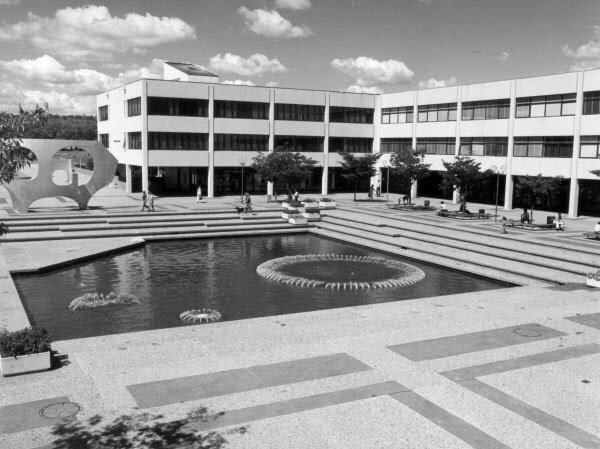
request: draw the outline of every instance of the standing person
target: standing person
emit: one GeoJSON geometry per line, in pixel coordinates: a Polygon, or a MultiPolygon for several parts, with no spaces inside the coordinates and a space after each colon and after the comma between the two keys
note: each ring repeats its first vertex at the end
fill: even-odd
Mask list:
{"type": "Polygon", "coordinates": [[[378,181],[376,191],[376,196],[379,197],[381,196],[381,183],[382,182],[378,181]]]}
{"type": "Polygon", "coordinates": [[[197,200],[196,202],[198,203],[203,201],[202,192],[202,190],[201,185],[198,185],[197,190],[197,200]]]}
{"type": "Polygon", "coordinates": [[[555,220],[556,231],[563,231],[565,230],[564,223],[562,218],[562,214],[559,212],[556,217],[555,220]]]}
{"type": "Polygon", "coordinates": [[[369,189],[369,192],[368,196],[371,202],[373,200],[374,186],[375,185],[371,185],[369,189]]]}
{"type": "Polygon", "coordinates": [[[156,197],[149,191],[148,194],[148,202],[149,204],[148,211],[152,211],[153,212],[155,211],[154,206],[154,201],[156,197]]]}
{"type": "Polygon", "coordinates": [[[140,211],[145,211],[143,210],[149,209],[147,203],[147,196],[146,191],[142,191],[142,198],[141,196],[142,203],[142,207],[140,211]]]}
{"type": "Polygon", "coordinates": [[[507,234],[506,224],[507,220],[507,219],[504,215],[501,220],[501,234],[507,234]]]}
{"type": "Polygon", "coordinates": [[[243,198],[244,206],[244,213],[251,213],[252,211],[251,202],[251,198],[248,192],[246,192],[243,198]]]}

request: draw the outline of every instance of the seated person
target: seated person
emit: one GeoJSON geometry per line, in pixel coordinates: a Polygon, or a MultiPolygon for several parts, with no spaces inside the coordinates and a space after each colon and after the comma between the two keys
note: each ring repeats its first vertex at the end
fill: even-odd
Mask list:
{"type": "Polygon", "coordinates": [[[562,214],[560,213],[558,213],[554,221],[556,227],[556,231],[564,231],[565,229],[564,223],[562,218],[562,214]]]}
{"type": "Polygon", "coordinates": [[[439,212],[442,213],[448,213],[448,209],[447,204],[443,201],[441,201],[440,206],[439,212]]]}
{"type": "Polygon", "coordinates": [[[600,234],[600,220],[595,226],[594,228],[594,232],[597,234],[600,234]]]}
{"type": "Polygon", "coordinates": [[[403,204],[408,205],[410,205],[410,203],[408,195],[404,195],[402,199],[403,203],[403,204]]]}
{"type": "Polygon", "coordinates": [[[466,202],[462,202],[459,211],[463,213],[468,215],[472,214],[467,208],[467,204],[466,202]]]}
{"type": "Polygon", "coordinates": [[[526,224],[531,224],[531,220],[528,212],[525,208],[522,215],[520,219],[521,223],[526,224]]]}

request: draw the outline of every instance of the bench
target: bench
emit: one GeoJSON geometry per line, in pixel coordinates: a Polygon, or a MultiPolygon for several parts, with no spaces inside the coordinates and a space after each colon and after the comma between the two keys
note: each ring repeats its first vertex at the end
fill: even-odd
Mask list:
{"type": "Polygon", "coordinates": [[[437,209],[433,206],[429,206],[412,204],[408,205],[398,204],[388,204],[388,208],[395,209],[395,210],[412,211],[428,211],[435,210],[437,209]]]}
{"type": "Polygon", "coordinates": [[[467,220],[477,220],[488,219],[493,215],[488,213],[475,213],[467,214],[463,212],[455,211],[444,212],[438,211],[437,214],[439,216],[456,219],[467,220]]]}
{"type": "Polygon", "coordinates": [[[508,219],[509,220],[501,221],[501,223],[504,223],[506,227],[518,227],[523,228],[524,224],[520,220],[508,219]]]}
{"type": "Polygon", "coordinates": [[[586,238],[587,239],[596,239],[594,240],[600,239],[600,233],[592,232],[584,232],[583,234],[586,238]]]}
{"type": "Polygon", "coordinates": [[[549,223],[540,224],[530,223],[528,224],[523,224],[523,229],[532,230],[543,230],[556,229],[556,225],[554,223],[548,224],[549,223]]]}

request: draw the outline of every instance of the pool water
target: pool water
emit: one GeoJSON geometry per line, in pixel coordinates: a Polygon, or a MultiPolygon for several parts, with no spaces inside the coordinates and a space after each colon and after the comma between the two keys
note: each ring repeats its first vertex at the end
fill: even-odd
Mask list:
{"type": "MultiPolygon", "coordinates": [[[[192,309],[207,308],[219,310],[224,321],[428,297],[509,287],[509,284],[429,264],[408,260],[336,241],[307,235],[251,237],[208,240],[182,240],[150,243],[139,249],[102,258],[43,274],[14,276],[15,282],[32,325],[46,327],[54,340],[58,340],[181,326],[185,326],[178,317],[182,312],[192,309]],[[285,256],[318,253],[380,257],[407,262],[423,270],[427,275],[422,281],[406,286],[383,289],[350,291],[297,287],[264,279],[255,272],[257,266],[271,259],[285,256]],[[67,306],[73,299],[86,293],[108,293],[112,291],[132,294],[139,298],[142,304],[130,306],[115,305],[93,309],[70,311],[67,306]]],[[[335,276],[347,277],[337,265],[335,276]]]]}

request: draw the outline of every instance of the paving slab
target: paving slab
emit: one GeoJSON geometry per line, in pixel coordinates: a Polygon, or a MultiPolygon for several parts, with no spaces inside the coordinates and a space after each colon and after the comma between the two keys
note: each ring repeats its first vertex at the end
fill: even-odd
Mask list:
{"type": "Polygon", "coordinates": [[[5,406],[0,407],[0,434],[6,434],[24,431],[40,427],[52,426],[58,423],[72,421],[76,419],[76,415],[72,415],[70,410],[67,417],[61,414],[61,409],[65,409],[62,405],[70,403],[68,396],[57,397],[5,406]],[[44,413],[42,411],[50,410],[44,413]],[[54,409],[48,410],[53,407],[54,405],[54,409]]]}

